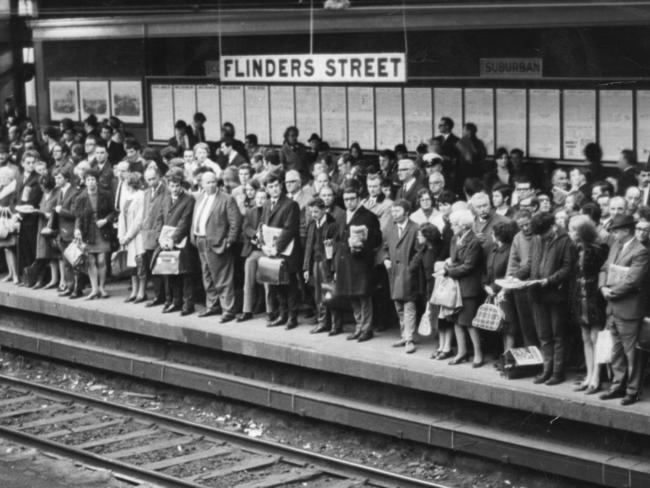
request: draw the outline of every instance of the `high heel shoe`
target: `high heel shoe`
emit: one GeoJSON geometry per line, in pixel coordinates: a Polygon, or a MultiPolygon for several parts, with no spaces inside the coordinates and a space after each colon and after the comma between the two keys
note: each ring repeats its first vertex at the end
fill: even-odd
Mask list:
{"type": "Polygon", "coordinates": [[[450,351],[442,351],[437,355],[436,359],[439,360],[445,360],[453,356],[453,353],[450,351]]]}
{"type": "Polygon", "coordinates": [[[86,298],[85,296],[85,300],[91,300],[95,299],[99,297],[99,292],[91,292],[86,298]]]}
{"type": "Polygon", "coordinates": [[[600,391],[601,389],[600,385],[589,385],[585,392],[586,395],[592,395],[600,391]]]}
{"type": "Polygon", "coordinates": [[[53,289],[57,287],[58,287],[58,283],[54,282],[55,283],[49,283],[42,288],[46,290],[50,289],[53,289]]]}
{"type": "Polygon", "coordinates": [[[448,364],[451,365],[457,365],[468,361],[470,355],[466,354],[465,355],[457,357],[456,357],[450,361],[449,362],[448,364]]]}
{"type": "Polygon", "coordinates": [[[136,296],[130,296],[124,300],[124,304],[125,303],[133,302],[136,298],[136,296]]]}
{"type": "Polygon", "coordinates": [[[574,387],[573,391],[575,392],[579,392],[587,390],[589,387],[589,385],[587,384],[579,384],[578,386],[574,387]]]}
{"type": "Polygon", "coordinates": [[[4,282],[8,282],[13,280],[13,276],[10,274],[9,274],[3,278],[2,279],[1,281],[4,282]]]}

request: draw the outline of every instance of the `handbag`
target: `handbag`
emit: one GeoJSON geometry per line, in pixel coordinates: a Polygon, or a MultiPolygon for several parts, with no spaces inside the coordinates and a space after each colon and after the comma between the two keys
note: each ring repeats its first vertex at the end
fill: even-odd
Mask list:
{"type": "Polygon", "coordinates": [[[7,207],[0,209],[0,240],[4,240],[17,230],[16,222],[13,218],[11,211],[7,207]]]}
{"type": "Polygon", "coordinates": [[[152,268],[152,275],[180,275],[180,250],[170,250],[168,251],[160,251],[156,257],[152,268]]]}
{"type": "Polygon", "coordinates": [[[425,312],[423,314],[420,320],[417,332],[420,336],[430,336],[432,332],[431,321],[431,316],[430,307],[426,306],[425,312]]]}
{"type": "Polygon", "coordinates": [[[613,341],[611,331],[607,329],[598,332],[595,348],[594,355],[595,353],[595,360],[597,364],[606,364],[611,363],[612,357],[613,341]]]}
{"type": "Polygon", "coordinates": [[[460,289],[458,281],[449,277],[445,276],[437,279],[436,280],[433,292],[429,302],[432,304],[447,308],[457,308],[458,300],[460,296],[460,289]]]}
{"type": "Polygon", "coordinates": [[[80,267],[78,266],[82,265],[85,259],[85,246],[79,239],[74,239],[66,248],[63,252],[63,256],[69,263],[73,268],[80,267]]]}
{"type": "Polygon", "coordinates": [[[256,275],[256,279],[258,283],[274,285],[285,285],[289,283],[289,275],[286,263],[284,259],[265,256],[261,256],[258,261],[258,266],[256,275]]]}
{"type": "Polygon", "coordinates": [[[493,303],[493,299],[488,297],[485,302],[479,307],[475,317],[472,319],[472,326],[481,329],[491,331],[498,331],[501,327],[503,319],[503,315],[500,307],[493,303]]]}
{"type": "Polygon", "coordinates": [[[116,251],[111,254],[111,270],[112,276],[117,277],[124,275],[124,274],[131,269],[127,265],[127,257],[128,253],[126,249],[121,249],[116,251]]]}
{"type": "Polygon", "coordinates": [[[25,287],[31,287],[35,285],[38,281],[41,270],[39,265],[36,262],[24,268],[23,273],[23,282],[25,287]]]}

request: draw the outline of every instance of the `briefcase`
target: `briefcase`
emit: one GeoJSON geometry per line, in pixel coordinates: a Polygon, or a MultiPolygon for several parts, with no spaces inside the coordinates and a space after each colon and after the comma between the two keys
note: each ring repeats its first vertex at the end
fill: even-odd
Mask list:
{"type": "Polygon", "coordinates": [[[180,250],[171,250],[169,251],[160,251],[156,257],[152,269],[152,275],[179,275],[180,255],[180,250]]]}
{"type": "Polygon", "coordinates": [[[285,285],[289,283],[289,274],[287,269],[287,265],[284,259],[265,256],[261,256],[258,261],[258,265],[256,277],[258,283],[273,285],[285,285]]]}

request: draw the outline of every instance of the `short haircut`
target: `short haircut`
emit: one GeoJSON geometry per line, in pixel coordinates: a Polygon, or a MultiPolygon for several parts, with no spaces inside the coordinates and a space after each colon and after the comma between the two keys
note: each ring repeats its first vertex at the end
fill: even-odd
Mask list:
{"type": "Polygon", "coordinates": [[[55,177],[59,175],[63,177],[66,181],[70,181],[72,176],[70,171],[63,169],[55,169],[53,173],[53,177],[54,175],[55,177]]]}
{"type": "Polygon", "coordinates": [[[545,212],[543,213],[539,213],[534,215],[531,220],[531,230],[533,234],[540,235],[544,234],[550,230],[555,223],[555,218],[554,214],[545,212]]]}
{"type": "Polygon", "coordinates": [[[107,149],[107,143],[105,140],[101,139],[97,140],[96,141],[96,148],[103,148],[107,149]]]}
{"type": "Polygon", "coordinates": [[[419,227],[419,231],[427,242],[435,246],[441,244],[441,234],[439,230],[436,226],[429,222],[423,222],[419,227]]]}
{"type": "Polygon", "coordinates": [[[258,138],[256,134],[250,133],[252,134],[247,134],[244,139],[253,145],[257,145],[258,143],[258,138]]]}
{"type": "Polygon", "coordinates": [[[175,129],[179,129],[186,130],[187,128],[187,123],[183,120],[177,120],[175,123],[174,127],[175,129]]]}
{"type": "Polygon", "coordinates": [[[509,156],[508,150],[504,147],[499,147],[496,151],[494,157],[495,160],[500,158],[505,155],[505,156],[509,156]]]}
{"type": "Polygon", "coordinates": [[[627,164],[633,166],[637,164],[637,160],[636,157],[635,152],[629,149],[625,149],[621,151],[621,156],[625,161],[627,164]]]}
{"type": "Polygon", "coordinates": [[[450,129],[453,129],[455,124],[452,118],[448,117],[444,116],[446,117],[441,117],[440,122],[450,127],[450,129]]]}
{"type": "Polygon", "coordinates": [[[490,204],[490,198],[488,194],[484,192],[480,191],[473,194],[470,199],[469,204],[473,206],[474,206],[485,203],[490,204]]]}
{"type": "Polygon", "coordinates": [[[322,198],[318,197],[313,197],[307,204],[308,208],[317,207],[323,210],[326,206],[325,203],[322,198]]]}
{"type": "Polygon", "coordinates": [[[520,209],[515,213],[514,218],[515,221],[521,219],[528,218],[528,219],[532,218],[532,213],[527,209],[520,209]]]}
{"type": "Polygon", "coordinates": [[[600,145],[594,142],[590,142],[585,146],[583,150],[583,154],[585,158],[588,162],[595,163],[600,163],[602,159],[603,155],[602,149],[601,149],[600,145]]]}
{"type": "Polygon", "coordinates": [[[166,174],[166,178],[168,183],[181,184],[185,181],[185,174],[182,168],[178,167],[170,169],[166,174]]]}
{"type": "Polygon", "coordinates": [[[44,189],[47,191],[54,189],[55,185],[55,181],[54,177],[48,174],[43,174],[39,179],[39,185],[44,189]]]}
{"type": "Polygon", "coordinates": [[[392,207],[399,207],[403,208],[406,214],[410,214],[411,209],[411,205],[410,204],[407,200],[403,199],[397,199],[392,203],[392,207]]]}
{"type": "Polygon", "coordinates": [[[501,242],[505,244],[510,244],[518,230],[516,223],[512,221],[502,221],[494,224],[493,230],[495,237],[501,242]]]}
{"type": "Polygon", "coordinates": [[[395,145],[394,150],[395,153],[408,153],[408,150],[406,145],[402,143],[398,143],[400,144],[395,145]]]}
{"type": "Polygon", "coordinates": [[[416,201],[418,201],[418,203],[423,196],[428,196],[432,201],[433,199],[433,198],[430,191],[426,188],[422,188],[418,190],[416,194],[416,201]]]}
{"type": "Polygon", "coordinates": [[[201,123],[205,123],[207,119],[205,115],[201,112],[196,112],[193,116],[193,121],[196,122],[201,123]]]}
{"type": "Polygon", "coordinates": [[[475,123],[468,122],[464,124],[464,128],[470,132],[471,132],[472,135],[476,135],[478,129],[475,123]]]}
{"type": "Polygon", "coordinates": [[[510,155],[515,155],[515,154],[522,158],[524,157],[524,153],[521,149],[517,148],[513,148],[510,152],[510,155]]]}
{"type": "Polygon", "coordinates": [[[574,227],[580,241],[587,244],[592,244],[598,239],[598,233],[595,222],[586,214],[578,214],[572,216],[569,221],[569,228],[574,227]]]}
{"type": "Polygon", "coordinates": [[[498,182],[493,185],[492,189],[492,193],[497,192],[501,194],[502,198],[506,199],[510,197],[512,192],[512,188],[508,185],[503,184],[499,182],[498,182]]]}
{"type": "Polygon", "coordinates": [[[439,195],[437,200],[438,204],[447,204],[451,205],[458,200],[456,194],[449,190],[443,190],[439,195]]]}
{"type": "MultiPolygon", "coordinates": [[[[232,137],[226,136],[221,139],[220,143],[225,145],[229,147],[232,147],[234,143],[234,141],[232,137]]],[[[199,144],[203,144],[205,143],[201,143],[199,144]]]]}
{"type": "Polygon", "coordinates": [[[379,151],[378,156],[381,157],[387,158],[390,160],[394,160],[396,157],[395,153],[392,150],[388,149],[384,149],[379,151]]]}
{"type": "Polygon", "coordinates": [[[470,197],[476,193],[483,191],[484,187],[482,179],[477,177],[470,177],[465,180],[463,187],[464,192],[470,197]]]}
{"type": "Polygon", "coordinates": [[[592,191],[594,187],[600,187],[602,193],[605,193],[609,195],[609,196],[614,195],[615,191],[613,186],[610,182],[601,180],[600,181],[594,182],[592,186],[592,191]]]}
{"type": "Polygon", "coordinates": [[[124,150],[133,149],[137,151],[141,150],[141,146],[140,144],[135,138],[131,137],[127,137],[124,142],[124,150]]]}
{"type": "Polygon", "coordinates": [[[126,184],[127,182],[128,187],[135,189],[140,189],[142,186],[142,175],[141,173],[136,171],[136,172],[129,173],[126,179],[126,184]]]}
{"type": "Polygon", "coordinates": [[[463,227],[470,227],[474,222],[474,214],[468,209],[461,209],[452,211],[449,217],[450,222],[459,225],[463,227]]]}
{"type": "Polygon", "coordinates": [[[650,163],[640,163],[636,165],[635,170],[635,171],[637,175],[641,173],[642,172],[650,172],[650,163]]]}
{"type": "Polygon", "coordinates": [[[278,173],[274,172],[270,172],[266,177],[264,182],[266,186],[272,183],[277,183],[275,182],[282,184],[282,179],[278,173]]]}

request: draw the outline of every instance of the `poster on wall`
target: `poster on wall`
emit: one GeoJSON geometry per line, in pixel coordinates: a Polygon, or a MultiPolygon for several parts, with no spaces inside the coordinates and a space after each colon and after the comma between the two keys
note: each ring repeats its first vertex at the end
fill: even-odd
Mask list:
{"type": "Polygon", "coordinates": [[[270,143],[269,95],[268,87],[263,85],[249,85],[245,87],[246,123],[246,131],[257,135],[259,144],[266,145],[270,143]]]}
{"type": "Polygon", "coordinates": [[[434,118],[433,122],[435,135],[439,135],[438,127],[441,117],[450,117],[455,123],[454,131],[459,134],[462,126],[463,102],[462,88],[434,88],[434,118]]]}
{"type": "Polygon", "coordinates": [[[526,90],[522,89],[496,89],[496,119],[497,123],[496,132],[496,148],[505,147],[509,151],[517,147],[526,153],[527,123],[526,90]]]}
{"type": "Polygon", "coordinates": [[[599,119],[599,126],[600,142],[603,152],[603,160],[608,161],[617,161],[622,150],[627,149],[632,149],[634,141],[633,132],[633,95],[631,90],[601,90],[599,93],[600,102],[599,119]]]}
{"type": "Polygon", "coordinates": [[[217,141],[221,139],[221,127],[220,110],[219,85],[210,84],[208,85],[197,85],[196,90],[197,110],[203,113],[207,119],[204,125],[206,139],[209,141],[217,141]]]}
{"type": "Polygon", "coordinates": [[[419,143],[425,143],[434,135],[432,108],[432,93],[430,88],[404,88],[405,140],[404,142],[409,150],[414,151],[419,143]]]}
{"type": "MultiPolygon", "coordinates": [[[[490,88],[467,88],[465,91],[465,100],[464,123],[474,123],[477,127],[477,137],[483,141],[486,147],[488,154],[494,154],[494,142],[495,138],[494,123],[494,91],[490,88]]],[[[460,127],[456,127],[457,134],[461,132],[460,127]]]]}
{"type": "Polygon", "coordinates": [[[140,124],[144,123],[144,114],[142,90],[142,83],[138,80],[131,80],[127,81],[110,81],[111,99],[111,115],[118,117],[123,123],[140,124]]]}
{"type": "Polygon", "coordinates": [[[77,80],[61,80],[59,81],[49,81],[49,88],[50,118],[53,121],[58,121],[65,118],[69,118],[76,121],[79,120],[78,91],[77,80]]]}
{"type": "Polygon", "coordinates": [[[192,124],[193,116],[197,112],[196,102],[196,86],[192,84],[173,85],[174,109],[174,122],[182,120],[188,125],[192,124]]]}
{"type": "Polygon", "coordinates": [[[329,143],[332,148],[348,148],[346,93],[345,87],[335,86],[325,86],[321,88],[322,120],[322,138],[329,143]]]}
{"type": "Polygon", "coordinates": [[[296,112],[296,124],[300,131],[300,139],[306,143],[311,134],[316,134],[321,135],[320,114],[320,89],[316,86],[295,86],[296,112]]]}
{"type": "MultiPolygon", "coordinates": [[[[270,93],[271,119],[271,143],[275,145],[282,145],[284,141],[284,133],[287,127],[295,125],[294,102],[294,90],[292,86],[270,86],[270,93]]],[[[315,113],[318,115],[319,111],[315,113]]]]}
{"type": "Polygon", "coordinates": [[[403,143],[404,139],[403,129],[403,121],[402,92],[401,88],[376,88],[376,113],[377,150],[389,149],[393,149],[395,145],[403,143]]]}
{"type": "Polygon", "coordinates": [[[347,88],[348,102],[349,137],[350,143],[358,142],[363,150],[375,150],[375,132],[374,92],[372,87],[352,86],[347,88]]]}
{"type": "Polygon", "coordinates": [[[560,145],[560,90],[546,89],[530,89],[529,94],[529,156],[533,158],[538,158],[559,159],[561,156],[560,145]]]}
{"type": "Polygon", "coordinates": [[[586,144],[596,141],[596,92],[593,90],[563,90],[563,130],[564,138],[563,143],[564,159],[571,160],[579,160],[583,159],[582,151],[586,144]]]}
{"type": "Polygon", "coordinates": [[[90,115],[94,115],[100,120],[108,117],[110,112],[109,107],[110,102],[109,89],[109,83],[107,79],[106,81],[79,81],[80,107],[82,120],[86,118],[90,115]]]}
{"type": "Polygon", "coordinates": [[[244,87],[241,85],[221,85],[221,117],[222,123],[229,122],[234,126],[236,138],[242,138],[246,132],[244,108],[244,87]]]}
{"type": "Polygon", "coordinates": [[[637,133],[636,137],[637,145],[637,157],[639,162],[647,162],[650,157],[650,90],[638,90],[636,93],[636,123],[637,133]]]}
{"type": "Polygon", "coordinates": [[[165,141],[174,136],[174,111],[173,102],[172,85],[168,84],[151,84],[151,113],[152,119],[151,121],[152,135],[153,140],[160,141],[165,141]]]}

